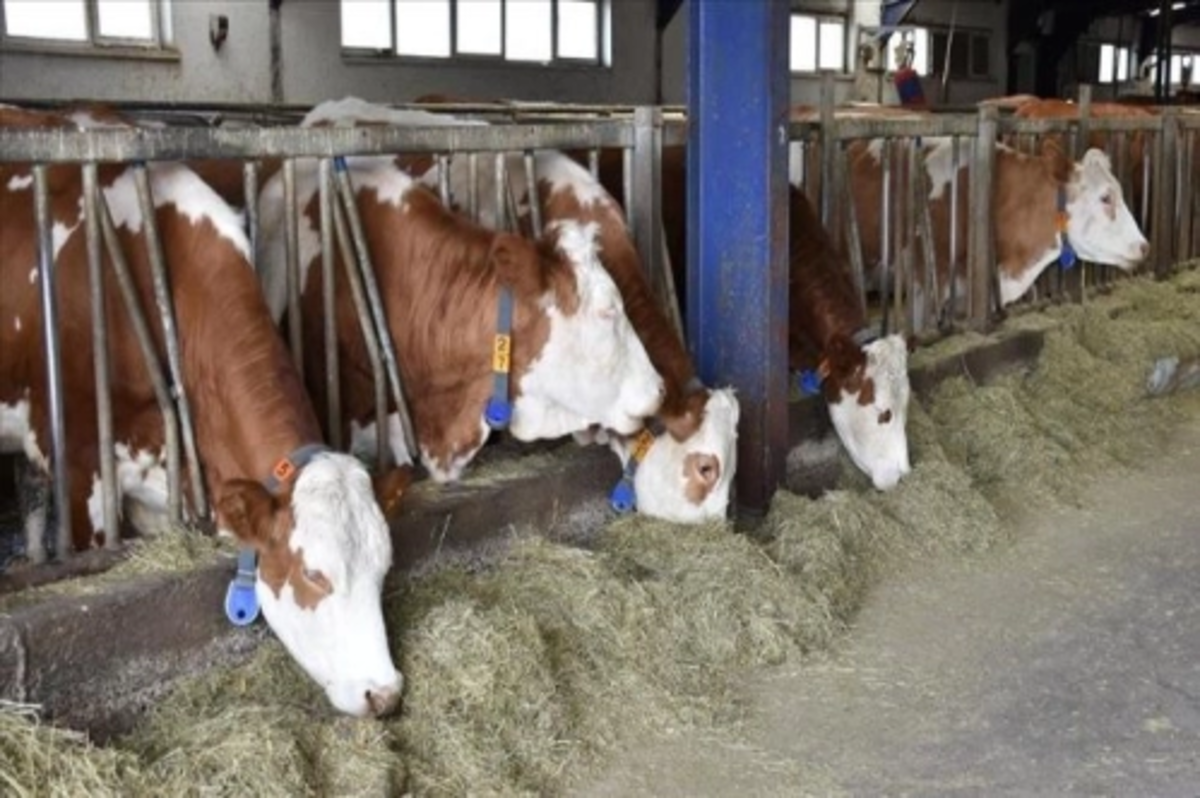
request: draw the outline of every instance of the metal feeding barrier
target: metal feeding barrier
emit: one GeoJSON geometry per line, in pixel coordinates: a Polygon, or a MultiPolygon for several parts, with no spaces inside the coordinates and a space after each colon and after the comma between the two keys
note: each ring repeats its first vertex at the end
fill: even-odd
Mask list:
{"type": "MultiPolygon", "coordinates": [[[[1090,87],[1082,87],[1076,118],[1028,119],[1005,115],[988,103],[972,113],[915,113],[899,108],[833,107],[833,82],[824,82],[821,107],[796,116],[791,125],[791,180],[812,199],[825,225],[846,252],[863,304],[885,333],[894,330],[927,337],[963,327],[983,329],[996,319],[1000,304],[993,224],[993,198],[997,150],[1001,146],[1036,155],[1052,136],[1073,161],[1081,157],[1087,145],[1099,146],[1107,152],[1131,211],[1152,244],[1152,271],[1160,276],[1197,251],[1192,173],[1196,166],[1200,114],[1169,108],[1158,114],[1132,118],[1091,115],[1090,87]],[[949,180],[945,214],[937,228],[930,214],[930,170],[926,161],[937,146],[952,175],[966,174],[965,192],[958,179],[949,180]],[[856,201],[851,181],[870,173],[876,171],[877,195],[856,201]],[[949,239],[950,263],[935,241],[939,231],[949,239]],[[952,260],[965,242],[967,255],[961,268],[952,260]],[[967,241],[959,240],[965,220],[967,241]]],[[[1018,305],[1036,305],[1044,301],[1083,300],[1089,291],[1109,285],[1119,273],[1114,267],[1087,263],[1048,268],[1018,305]]]]}
{"type": "MultiPolygon", "coordinates": [[[[324,358],[330,445],[343,448],[335,320],[335,263],[340,259],[366,344],[375,384],[376,461],[387,462],[385,429],[390,401],[410,448],[415,440],[401,380],[401,353],[394,349],[346,157],[405,153],[431,156],[439,168],[438,194],[449,204],[451,165],[465,158],[469,177],[465,210],[476,220],[485,214],[478,184],[490,175],[478,159],[492,158],[491,182],[497,227],[520,228],[509,174],[521,168],[528,191],[528,227],[535,236],[543,231],[534,153],[545,149],[586,151],[589,170],[597,177],[603,149],[622,151],[626,219],[656,294],[683,337],[661,226],[660,173],[662,143],[682,144],[683,126],[665,123],[662,109],[615,107],[560,109],[552,106],[512,109],[489,107],[500,121],[487,125],[323,127],[212,127],[225,116],[263,120],[272,117],[234,109],[184,108],[185,126],[72,129],[0,128],[0,163],[32,165],[50,424],[56,559],[67,560],[72,553],[65,417],[56,284],[63,278],[55,271],[48,169],[78,165],[82,171],[82,209],[86,232],[102,503],[107,548],[119,547],[119,513],[112,407],[109,325],[104,302],[107,273],[112,273],[163,418],[169,519],[204,520],[209,514],[201,457],[195,441],[191,404],[184,386],[170,275],[157,230],[148,162],[217,159],[241,160],[241,183],[247,201],[245,219],[252,257],[259,243],[260,221],[256,202],[265,163],[279,160],[285,203],[284,231],[288,310],[287,337],[298,369],[303,369],[296,165],[300,159],[317,159],[324,358]],[[155,306],[150,313],[141,306],[128,256],[118,237],[99,176],[99,167],[108,164],[130,164],[142,217],[155,306]],[[189,491],[183,491],[182,464],[186,457],[189,491]],[[518,114],[538,121],[510,121],[518,114]],[[161,334],[163,353],[154,343],[161,334]]],[[[32,562],[44,562],[52,552],[38,542],[26,553],[32,562]]],[[[154,107],[133,109],[154,117],[154,107]]],[[[459,105],[430,110],[462,111],[459,105]]]]}

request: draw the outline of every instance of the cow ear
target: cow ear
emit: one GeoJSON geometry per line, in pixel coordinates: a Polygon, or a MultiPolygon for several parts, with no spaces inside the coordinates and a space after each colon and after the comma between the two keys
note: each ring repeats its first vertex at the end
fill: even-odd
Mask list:
{"type": "Polygon", "coordinates": [[[273,533],[273,524],[277,501],[260,483],[252,480],[237,479],[225,482],[217,506],[218,520],[222,527],[233,533],[243,545],[251,546],[260,551],[264,550],[271,540],[273,533]]]}
{"type": "Polygon", "coordinates": [[[412,466],[404,465],[389,470],[373,477],[373,487],[376,498],[385,518],[390,521],[400,507],[400,501],[412,481],[412,466]]]}

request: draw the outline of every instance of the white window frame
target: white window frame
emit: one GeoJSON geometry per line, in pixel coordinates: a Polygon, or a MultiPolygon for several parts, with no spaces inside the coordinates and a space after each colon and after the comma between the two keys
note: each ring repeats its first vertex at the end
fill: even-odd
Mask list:
{"type": "Polygon", "coordinates": [[[834,15],[825,15],[793,12],[789,16],[789,72],[794,75],[812,75],[828,72],[839,74],[847,74],[848,48],[848,26],[846,17],[834,15]],[[815,68],[811,69],[795,68],[792,58],[792,44],[790,40],[790,34],[793,27],[793,20],[799,18],[813,20],[815,35],[813,45],[815,52],[814,60],[815,68]],[[822,25],[830,25],[835,24],[841,27],[842,49],[841,63],[835,67],[822,66],[821,52],[820,47],[822,25]]]}
{"type": "MultiPolygon", "coordinates": [[[[450,10],[449,30],[450,42],[448,55],[417,55],[397,52],[396,9],[397,0],[388,0],[390,46],[382,49],[348,46],[343,43],[341,30],[339,28],[339,43],[343,55],[354,57],[367,57],[393,59],[406,62],[420,62],[433,64],[458,63],[479,63],[495,66],[501,64],[508,66],[575,66],[605,68],[611,66],[612,0],[592,0],[596,7],[596,58],[582,58],[559,55],[559,0],[551,0],[551,19],[550,23],[551,53],[549,60],[541,61],[510,58],[505,53],[507,45],[505,28],[507,17],[505,5],[521,0],[501,0],[500,54],[488,54],[459,52],[457,23],[460,4],[470,8],[470,0],[449,0],[450,10]]],[[[339,0],[339,27],[341,18],[341,4],[346,0],[339,0]]]]}
{"type": "Polygon", "coordinates": [[[39,49],[52,50],[61,49],[102,51],[106,49],[117,48],[153,51],[166,49],[172,45],[171,0],[153,0],[149,3],[151,16],[151,37],[145,38],[102,36],[99,31],[99,4],[107,0],[82,0],[84,7],[85,38],[77,39],[8,35],[5,10],[5,0],[0,0],[0,43],[24,49],[39,49]]]}

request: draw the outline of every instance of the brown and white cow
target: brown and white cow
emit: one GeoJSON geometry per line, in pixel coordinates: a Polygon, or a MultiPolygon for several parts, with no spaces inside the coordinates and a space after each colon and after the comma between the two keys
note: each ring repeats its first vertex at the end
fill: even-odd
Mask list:
{"type": "MultiPolygon", "coordinates": [[[[805,193],[789,187],[789,363],[792,370],[815,369],[823,375],[821,386],[835,430],[852,460],[881,491],[893,488],[910,470],[906,423],[910,391],[907,367],[908,344],[897,334],[878,338],[871,331],[848,265],[828,237],[805,193]]],[[[678,285],[685,286],[683,266],[686,262],[686,149],[669,147],[663,149],[662,210],[667,241],[678,285]]],[[[601,178],[612,187],[621,185],[620,158],[601,159],[601,178]]]]}
{"type": "MultiPolygon", "coordinates": [[[[490,434],[483,413],[493,389],[493,351],[501,288],[511,291],[514,304],[511,340],[511,433],[519,440],[558,438],[598,424],[629,435],[661,405],[663,384],[627,319],[619,291],[596,257],[597,226],[572,221],[551,225],[539,242],[486,229],[443,207],[437,197],[386,157],[353,157],[346,160],[402,374],[422,463],[440,481],[457,479],[490,434]]],[[[312,265],[319,257],[316,163],[302,160],[297,165],[297,198],[303,209],[300,240],[305,338],[310,390],[319,409],[325,406],[321,320],[322,276],[312,265]]],[[[337,268],[338,326],[344,430],[373,436],[373,394],[365,347],[340,261],[337,268]]],[[[260,267],[276,319],[284,312],[284,259],[282,182],[278,175],[265,185],[260,196],[260,267]]],[[[388,434],[394,458],[401,462],[411,457],[409,445],[395,429],[388,434]]]]}
{"type": "MultiPolygon", "coordinates": [[[[396,706],[403,684],[388,647],[380,601],[382,582],[392,560],[390,533],[366,469],[353,457],[320,449],[323,438],[310,402],[278,334],[248,260],[248,243],[239,217],[193,173],[179,164],[155,163],[147,166],[158,230],[169,271],[180,344],[184,387],[192,403],[197,447],[219,526],[258,551],[256,590],[265,618],[288,650],[340,711],[356,715],[383,714],[396,706]]],[[[96,403],[81,172],[78,167],[55,166],[48,173],[61,345],[71,515],[75,549],[84,549],[120,531],[104,528],[99,496],[96,403]]],[[[28,164],[0,163],[0,308],[0,447],[22,450],[44,468],[50,450],[46,363],[43,357],[37,237],[33,209],[33,177],[28,164]]],[[[123,500],[161,511],[165,507],[164,424],[147,371],[114,279],[104,283],[113,387],[112,402],[119,488],[123,500]]],[[[144,310],[156,308],[133,167],[107,164],[99,169],[102,190],[144,310]]],[[[72,128],[75,124],[63,116],[0,108],[0,128],[72,128]]],[[[393,504],[408,483],[409,471],[399,469],[380,476],[374,487],[385,504],[393,504]]],[[[152,321],[160,359],[164,350],[158,324],[152,321]]]]}
{"type": "MultiPolygon", "coordinates": [[[[998,144],[995,159],[992,218],[1001,305],[1020,299],[1046,267],[1060,259],[1065,243],[1059,224],[1064,220],[1066,240],[1080,259],[1132,271],[1146,256],[1150,246],[1128,209],[1106,153],[1090,148],[1079,162],[1071,162],[1058,147],[1048,144],[1040,155],[1027,155],[998,144]]],[[[923,162],[930,181],[929,199],[938,269],[939,304],[948,297],[948,278],[964,279],[968,234],[969,160],[962,151],[956,166],[951,139],[937,138],[923,141],[923,162]],[[956,250],[950,254],[951,179],[959,180],[956,250]]],[[[882,140],[856,142],[850,146],[850,180],[867,268],[876,269],[880,262],[880,201],[883,185],[881,162],[882,140]]],[[[893,171],[893,196],[904,196],[904,169],[893,171]]]]}
{"type": "MultiPolygon", "coordinates": [[[[693,522],[725,516],[736,462],[738,405],[731,389],[709,390],[698,381],[691,359],[654,298],[619,205],[588,171],[559,151],[539,151],[533,156],[543,226],[582,224],[595,227],[598,258],[619,289],[627,314],[665,386],[663,401],[656,414],[667,434],[657,436],[633,474],[638,511],[677,522],[693,522]]],[[[421,125],[481,124],[470,120],[420,111],[398,110],[347,98],[318,105],[306,118],[306,123],[421,125]]],[[[520,155],[507,159],[509,187],[520,209],[524,232],[531,234],[528,183],[520,155]]],[[[502,226],[495,207],[494,170],[483,169],[477,189],[481,224],[494,228],[502,226]]],[[[468,195],[470,174],[465,159],[454,159],[448,174],[453,206],[463,211],[460,201],[468,195]]],[[[424,158],[406,158],[403,166],[431,189],[439,183],[438,167],[424,158]]],[[[634,449],[633,436],[614,435],[610,441],[627,466],[634,449]]]]}

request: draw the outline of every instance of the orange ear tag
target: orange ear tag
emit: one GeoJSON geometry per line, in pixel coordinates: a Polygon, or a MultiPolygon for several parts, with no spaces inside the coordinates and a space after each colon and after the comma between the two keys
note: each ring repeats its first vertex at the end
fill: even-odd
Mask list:
{"type": "Polygon", "coordinates": [[[281,484],[289,482],[296,472],[296,468],[290,459],[285,457],[278,461],[272,469],[272,475],[281,484]]]}
{"type": "Polygon", "coordinates": [[[645,458],[649,450],[656,440],[654,435],[648,429],[644,429],[639,432],[634,442],[632,454],[632,458],[640,464],[645,458]]]}

